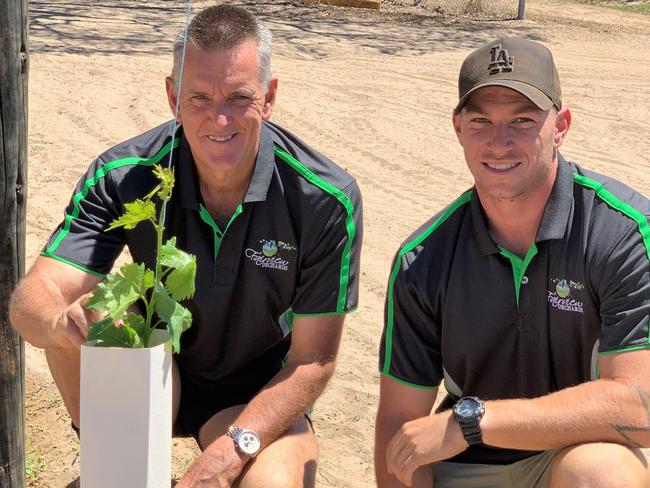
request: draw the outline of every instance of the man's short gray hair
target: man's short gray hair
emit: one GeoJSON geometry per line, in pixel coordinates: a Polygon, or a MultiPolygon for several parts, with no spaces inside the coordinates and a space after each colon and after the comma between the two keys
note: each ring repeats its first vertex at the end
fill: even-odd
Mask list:
{"type": "MultiPolygon", "coordinates": [[[[189,24],[187,36],[187,44],[192,44],[204,50],[230,50],[249,40],[254,40],[257,48],[258,62],[260,80],[266,91],[271,79],[271,70],[270,63],[272,48],[272,35],[270,30],[266,28],[248,11],[240,7],[229,5],[219,5],[206,8],[194,16],[189,24]]],[[[171,77],[177,86],[180,76],[180,66],[183,53],[184,39],[182,31],[174,42],[173,51],[173,67],[171,77]]]]}

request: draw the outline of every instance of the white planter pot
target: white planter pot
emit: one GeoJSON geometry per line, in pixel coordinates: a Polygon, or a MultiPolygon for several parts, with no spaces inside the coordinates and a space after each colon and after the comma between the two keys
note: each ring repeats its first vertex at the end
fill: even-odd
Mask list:
{"type": "Polygon", "coordinates": [[[172,353],[168,334],[161,330],[155,330],[152,335],[150,348],[136,349],[81,346],[81,409],[80,413],[81,443],[81,487],[86,488],[154,488],[169,487],[171,478],[172,353]]]}

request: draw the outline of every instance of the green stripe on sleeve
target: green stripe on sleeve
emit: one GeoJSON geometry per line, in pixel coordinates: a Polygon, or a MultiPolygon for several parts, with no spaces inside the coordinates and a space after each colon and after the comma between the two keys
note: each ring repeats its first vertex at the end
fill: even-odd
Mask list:
{"type": "Polygon", "coordinates": [[[352,243],[356,233],[356,226],[353,218],[354,206],[348,196],[336,187],[316,174],[291,155],[277,146],[274,146],[274,153],[287,163],[309,182],[336,198],[344,207],[346,211],[346,218],[345,222],[348,238],[343,250],[341,262],[339,282],[339,291],[336,308],[338,313],[343,313],[345,310],[349,283],[350,265],[350,254],[352,243]]]}
{"type": "Polygon", "coordinates": [[[452,203],[443,214],[438,217],[425,231],[403,247],[399,253],[395,261],[389,280],[389,284],[387,294],[387,324],[385,338],[385,355],[382,373],[389,376],[390,365],[392,356],[392,339],[394,323],[394,284],[400,269],[402,257],[416,247],[432,233],[454,213],[459,208],[470,201],[474,190],[469,190],[463,194],[452,203]]]}
{"type": "Polygon", "coordinates": [[[357,311],[357,307],[352,308],[352,309],[345,311],[328,312],[314,313],[293,313],[293,317],[310,317],[323,316],[327,316],[346,315],[357,311]]]}
{"type": "Polygon", "coordinates": [[[72,266],[91,275],[101,278],[105,278],[105,274],[94,271],[80,264],[62,257],[46,252],[41,252],[41,256],[42,256],[54,259],[72,266]]]}
{"type": "Polygon", "coordinates": [[[94,186],[107,174],[114,169],[125,166],[136,165],[151,166],[156,164],[172,150],[176,148],[180,145],[180,139],[174,139],[167,144],[155,155],[150,159],[131,157],[113,161],[105,164],[93,175],[86,180],[82,186],[81,190],[74,195],[72,199],[73,203],[73,209],[71,213],[66,215],[63,227],[45,253],[51,256],[58,247],[62,241],[69,233],[72,221],[79,216],[81,203],[88,193],[90,189],[94,186]]]}
{"type": "Polygon", "coordinates": [[[639,350],[650,349],[650,339],[648,344],[632,346],[620,349],[607,351],[599,352],[599,355],[602,356],[627,352],[639,350]]]}
{"type": "Polygon", "coordinates": [[[391,379],[401,384],[418,389],[427,390],[435,390],[438,388],[434,386],[421,385],[409,382],[396,377],[386,372],[381,372],[380,375],[391,379]]]}

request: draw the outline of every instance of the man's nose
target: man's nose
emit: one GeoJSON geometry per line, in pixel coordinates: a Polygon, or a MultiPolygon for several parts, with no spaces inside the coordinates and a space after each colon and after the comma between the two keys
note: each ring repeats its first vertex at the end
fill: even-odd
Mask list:
{"type": "Polygon", "coordinates": [[[229,106],[227,102],[223,101],[215,101],[212,105],[210,115],[215,124],[223,126],[228,125],[231,117],[231,111],[229,106]]]}
{"type": "Polygon", "coordinates": [[[505,124],[495,124],[493,127],[492,136],[490,140],[490,148],[496,155],[505,154],[511,150],[513,144],[512,133],[510,128],[505,124]]]}

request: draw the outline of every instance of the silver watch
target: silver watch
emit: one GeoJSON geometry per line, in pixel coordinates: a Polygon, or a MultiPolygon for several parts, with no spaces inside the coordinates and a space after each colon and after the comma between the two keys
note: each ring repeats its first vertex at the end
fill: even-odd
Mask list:
{"type": "Polygon", "coordinates": [[[252,430],[240,427],[230,426],[226,433],[234,442],[238,450],[244,454],[253,457],[257,455],[261,448],[261,441],[259,435],[252,430]]]}

